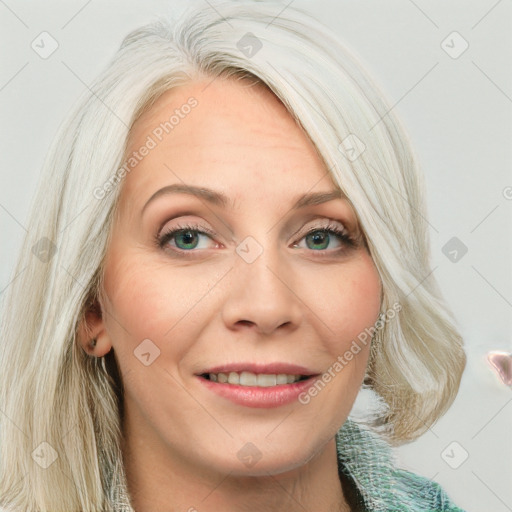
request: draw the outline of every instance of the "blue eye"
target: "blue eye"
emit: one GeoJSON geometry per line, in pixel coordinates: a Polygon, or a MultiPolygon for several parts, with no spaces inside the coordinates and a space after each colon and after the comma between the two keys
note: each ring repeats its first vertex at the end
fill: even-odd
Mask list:
{"type": "Polygon", "coordinates": [[[355,244],[351,237],[343,230],[334,225],[323,228],[316,228],[308,232],[304,238],[306,242],[310,241],[318,247],[306,247],[316,251],[326,249],[331,241],[333,235],[340,241],[342,246],[344,245],[353,247],[355,244]]]}
{"type": "MultiPolygon", "coordinates": [[[[156,245],[162,249],[169,247],[178,255],[182,255],[188,252],[195,252],[194,249],[208,249],[208,239],[213,242],[214,232],[203,228],[197,225],[181,225],[162,234],[155,239],[156,245]],[[201,238],[204,238],[204,244],[200,246],[201,238]]],[[[299,241],[306,240],[306,249],[321,253],[328,253],[325,255],[330,255],[334,253],[342,252],[348,249],[357,247],[357,243],[344,229],[339,227],[335,224],[329,224],[326,226],[312,228],[299,241]],[[332,243],[333,239],[338,242],[338,246],[333,248],[329,251],[325,251],[332,243]]],[[[293,247],[300,247],[297,242],[293,247]]]]}
{"type": "Polygon", "coordinates": [[[179,233],[176,239],[178,247],[184,249],[192,249],[197,247],[198,240],[200,235],[197,233],[189,230],[187,231],[183,231],[179,233]],[[182,240],[187,247],[179,247],[178,240],[182,240]]]}
{"type": "MultiPolygon", "coordinates": [[[[215,234],[206,230],[199,229],[199,226],[193,225],[186,225],[184,226],[179,226],[176,228],[168,231],[159,237],[157,237],[157,242],[159,247],[164,248],[171,240],[175,240],[175,246],[180,250],[185,251],[189,251],[198,247],[199,239],[203,236],[210,238],[215,234]]],[[[199,247],[204,249],[208,247],[199,247]]]]}

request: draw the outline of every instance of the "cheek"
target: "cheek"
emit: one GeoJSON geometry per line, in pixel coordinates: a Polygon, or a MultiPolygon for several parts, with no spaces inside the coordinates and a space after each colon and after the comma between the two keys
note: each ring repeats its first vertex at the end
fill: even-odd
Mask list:
{"type": "MultiPolygon", "coordinates": [[[[376,322],[379,316],[381,301],[381,283],[379,274],[370,256],[365,252],[361,257],[338,269],[335,274],[329,273],[329,279],[323,289],[329,291],[324,293],[321,302],[319,294],[316,302],[325,304],[325,322],[331,331],[328,337],[331,341],[330,352],[342,353],[355,340],[376,322]]],[[[365,348],[363,345],[361,354],[365,348]]]]}
{"type": "Polygon", "coordinates": [[[111,261],[107,260],[105,267],[105,290],[109,299],[105,324],[123,373],[133,368],[139,370],[138,361],[133,355],[138,348],[144,340],[150,339],[160,351],[157,367],[164,364],[168,368],[178,366],[201,336],[201,331],[207,326],[210,312],[208,307],[210,303],[208,295],[223,272],[215,271],[199,272],[192,266],[170,269],[169,265],[159,259],[150,258],[146,253],[127,249],[121,259],[113,251],[111,261]]]}
{"type": "MultiPolygon", "coordinates": [[[[171,276],[166,268],[162,267],[161,263],[155,262],[135,253],[128,257],[116,261],[114,265],[105,265],[105,289],[110,302],[106,323],[111,332],[112,342],[116,351],[132,348],[144,339],[149,338],[160,346],[166,339],[175,338],[182,324],[187,323],[187,314],[205,293],[200,278],[196,278],[192,288],[186,272],[176,272],[171,276]]],[[[178,348],[178,344],[172,344],[178,348]]]]}
{"type": "Polygon", "coordinates": [[[151,267],[132,261],[121,261],[115,266],[106,266],[105,290],[109,299],[109,307],[106,322],[108,329],[115,333],[112,341],[116,349],[121,348],[116,346],[119,339],[147,337],[151,338],[158,326],[162,302],[161,289],[157,281],[152,279],[153,273],[151,267]]]}

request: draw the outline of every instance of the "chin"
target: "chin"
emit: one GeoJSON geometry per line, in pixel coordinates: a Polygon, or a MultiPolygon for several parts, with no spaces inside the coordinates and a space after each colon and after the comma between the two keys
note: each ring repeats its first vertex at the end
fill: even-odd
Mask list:
{"type": "Polygon", "coordinates": [[[222,473],[243,477],[257,477],[282,474],[293,471],[305,465],[319,453],[324,447],[323,443],[315,447],[291,436],[287,436],[287,442],[265,439],[266,434],[259,437],[253,437],[254,441],[235,441],[233,446],[223,448],[219,443],[212,442],[211,449],[217,451],[210,451],[209,456],[210,462],[205,463],[211,468],[215,467],[222,473]],[[222,454],[218,451],[220,447],[222,454]]]}
{"type": "Polygon", "coordinates": [[[244,465],[244,463],[234,465],[231,462],[230,467],[225,468],[232,476],[249,477],[262,477],[272,475],[281,475],[298,469],[306,464],[315,454],[307,456],[303,453],[289,454],[285,456],[263,456],[256,463],[244,465]]]}

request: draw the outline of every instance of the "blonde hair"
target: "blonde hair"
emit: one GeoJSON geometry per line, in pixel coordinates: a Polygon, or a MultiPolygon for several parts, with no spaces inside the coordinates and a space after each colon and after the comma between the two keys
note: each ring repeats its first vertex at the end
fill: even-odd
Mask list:
{"type": "Polygon", "coordinates": [[[195,5],[176,22],[163,19],[129,33],[109,66],[92,85],[92,94],[88,95],[63,123],[49,151],[31,211],[29,229],[22,246],[4,307],[1,329],[0,408],[0,503],[6,510],[77,511],[114,511],[112,482],[125,482],[122,464],[122,388],[113,351],[103,358],[89,357],[79,345],[77,331],[87,309],[102,292],[103,261],[109,242],[120,186],[105,187],[120,172],[132,123],[165,91],[201,76],[252,78],[270,88],[312,140],[334,181],[347,195],[358,218],[383,285],[382,312],[400,303],[401,311],[376,332],[365,381],[388,405],[387,413],[377,421],[390,441],[397,443],[415,439],[444,414],[457,393],[466,358],[453,316],[442,298],[429,264],[429,244],[423,181],[406,136],[391,109],[354,58],[329,30],[306,13],[290,6],[280,16],[277,3],[237,1],[217,4],[215,9],[195,5]],[[36,464],[38,454],[46,463],[36,464]]]}

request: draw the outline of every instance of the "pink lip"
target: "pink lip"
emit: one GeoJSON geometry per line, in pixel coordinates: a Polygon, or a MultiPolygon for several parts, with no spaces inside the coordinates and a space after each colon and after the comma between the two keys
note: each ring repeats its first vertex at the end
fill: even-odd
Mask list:
{"type": "Polygon", "coordinates": [[[198,374],[209,373],[224,373],[235,372],[239,373],[243,371],[246,371],[257,374],[275,374],[310,375],[317,375],[319,372],[314,372],[302,366],[286,363],[279,363],[259,364],[247,362],[242,363],[233,363],[216,366],[205,370],[198,374]]]}
{"type": "Polygon", "coordinates": [[[198,376],[199,381],[211,391],[222,397],[227,399],[236,404],[254,408],[274,408],[288,404],[297,400],[300,394],[306,391],[313,383],[315,377],[311,377],[306,380],[300,381],[290,384],[285,384],[268,387],[243,386],[224,383],[214,382],[198,376]]]}

